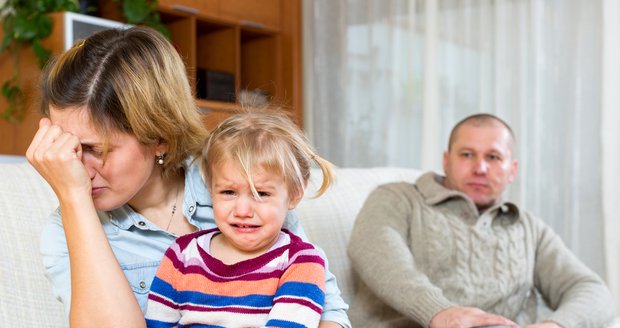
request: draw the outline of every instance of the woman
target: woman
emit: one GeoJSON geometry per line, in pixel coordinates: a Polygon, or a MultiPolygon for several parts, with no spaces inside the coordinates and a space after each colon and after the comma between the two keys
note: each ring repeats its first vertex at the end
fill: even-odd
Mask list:
{"type": "MultiPolygon", "coordinates": [[[[164,252],[178,236],[198,230],[215,227],[210,196],[192,159],[197,156],[206,133],[194,104],[184,66],[177,52],[162,36],[148,28],[135,27],[127,30],[109,30],[97,33],[51,61],[44,70],[41,82],[41,111],[44,117],[26,155],[30,162],[48,182],[58,197],[60,205],[44,229],[41,246],[46,273],[55,294],[64,304],[72,326],[144,326],[143,312],[152,279],[164,252]]],[[[347,307],[340,297],[334,276],[327,271],[325,312],[322,318],[321,326],[350,326],[345,312],[347,307]]],[[[305,236],[296,217],[289,214],[286,227],[300,235],[305,236]]]]}

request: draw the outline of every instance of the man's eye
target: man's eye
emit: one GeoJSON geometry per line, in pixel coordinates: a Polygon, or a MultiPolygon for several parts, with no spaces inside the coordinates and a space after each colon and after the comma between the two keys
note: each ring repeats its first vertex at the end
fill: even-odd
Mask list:
{"type": "Polygon", "coordinates": [[[501,157],[500,157],[496,155],[489,155],[488,158],[489,160],[494,161],[501,160],[501,157]]]}
{"type": "Polygon", "coordinates": [[[468,158],[472,157],[474,155],[471,153],[465,152],[467,153],[461,153],[461,157],[468,158]]]}

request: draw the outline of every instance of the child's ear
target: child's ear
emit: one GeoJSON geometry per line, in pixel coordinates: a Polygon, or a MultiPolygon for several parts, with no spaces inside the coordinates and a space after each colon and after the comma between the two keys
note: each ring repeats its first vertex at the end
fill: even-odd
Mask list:
{"type": "Polygon", "coordinates": [[[303,198],[304,193],[302,192],[304,191],[299,191],[301,192],[298,192],[289,199],[289,205],[288,209],[291,210],[295,209],[296,207],[303,198]]]}

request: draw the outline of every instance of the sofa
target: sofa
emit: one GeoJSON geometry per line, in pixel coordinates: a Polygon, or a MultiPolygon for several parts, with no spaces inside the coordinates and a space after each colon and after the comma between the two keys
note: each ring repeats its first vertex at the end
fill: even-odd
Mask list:
{"type": "MultiPolygon", "coordinates": [[[[7,158],[12,163],[0,163],[0,211],[2,227],[0,231],[0,258],[2,262],[0,269],[0,327],[64,327],[68,326],[61,304],[52,297],[50,287],[43,274],[43,269],[39,253],[39,237],[45,221],[50,212],[58,206],[57,199],[51,189],[35,170],[21,158],[7,158]]],[[[306,196],[297,209],[308,237],[326,252],[331,270],[337,278],[344,299],[349,302],[355,292],[356,281],[346,254],[346,246],[356,215],[370,191],[380,184],[392,181],[414,181],[422,173],[418,170],[399,168],[377,168],[359,169],[348,168],[336,170],[335,184],[322,197],[312,198],[319,185],[320,173],[313,172],[306,196]]],[[[0,162],[7,161],[6,157],[0,157],[0,162]]],[[[620,328],[620,322],[616,326],[620,328]]]]}
{"type": "MultiPolygon", "coordinates": [[[[2,262],[0,269],[0,327],[64,327],[68,326],[61,304],[52,297],[50,286],[45,278],[39,252],[39,235],[48,215],[59,205],[55,195],[49,186],[42,178],[23,158],[1,156],[0,165],[0,208],[2,227],[0,231],[0,258],[2,262]]],[[[344,299],[349,301],[354,291],[354,280],[349,261],[346,254],[346,244],[356,215],[369,192],[381,183],[399,180],[414,181],[421,172],[411,169],[378,168],[374,169],[337,169],[335,185],[320,198],[311,198],[319,183],[320,173],[314,172],[305,198],[297,208],[307,234],[311,240],[320,245],[327,254],[331,271],[336,275],[344,299]]]]}

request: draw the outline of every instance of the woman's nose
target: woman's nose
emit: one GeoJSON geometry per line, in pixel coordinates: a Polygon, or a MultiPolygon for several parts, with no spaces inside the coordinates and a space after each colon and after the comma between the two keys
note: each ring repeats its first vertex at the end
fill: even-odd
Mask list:
{"type": "Polygon", "coordinates": [[[91,155],[87,154],[83,154],[82,158],[82,162],[84,165],[86,169],[91,180],[95,177],[98,168],[102,166],[102,160],[91,155]]]}

